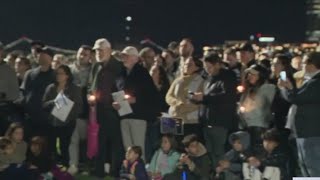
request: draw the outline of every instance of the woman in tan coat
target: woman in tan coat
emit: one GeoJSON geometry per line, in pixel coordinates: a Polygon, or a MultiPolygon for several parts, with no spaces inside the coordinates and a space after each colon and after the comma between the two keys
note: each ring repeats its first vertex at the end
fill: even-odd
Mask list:
{"type": "Polygon", "coordinates": [[[183,75],[174,80],[166,96],[166,101],[170,107],[169,110],[169,114],[174,117],[178,117],[183,119],[184,127],[184,136],[191,134],[197,134],[200,138],[202,135],[201,129],[200,127],[198,115],[200,106],[191,102],[190,98],[193,92],[198,92],[203,90],[203,79],[200,73],[202,69],[202,62],[194,57],[189,57],[183,67],[183,75]]]}

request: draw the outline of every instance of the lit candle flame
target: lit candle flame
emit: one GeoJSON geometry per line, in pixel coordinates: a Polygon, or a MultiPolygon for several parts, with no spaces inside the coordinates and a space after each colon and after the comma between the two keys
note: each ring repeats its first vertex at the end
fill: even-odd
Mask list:
{"type": "Polygon", "coordinates": [[[240,85],[238,86],[237,87],[237,91],[241,93],[244,92],[245,89],[244,86],[240,85]]]}
{"type": "Polygon", "coordinates": [[[129,99],[130,97],[131,96],[126,94],[124,97],[125,99],[129,99]]]}
{"type": "Polygon", "coordinates": [[[242,112],[242,113],[246,111],[246,108],[242,106],[240,108],[240,112],[242,112]]]}
{"type": "Polygon", "coordinates": [[[90,101],[95,101],[96,99],[97,98],[93,95],[90,95],[89,98],[90,101]]]}

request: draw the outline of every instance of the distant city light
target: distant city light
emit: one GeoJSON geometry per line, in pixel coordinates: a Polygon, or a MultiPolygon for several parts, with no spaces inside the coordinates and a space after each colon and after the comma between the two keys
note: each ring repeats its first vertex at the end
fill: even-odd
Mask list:
{"type": "Polygon", "coordinates": [[[130,30],[131,29],[130,26],[126,26],[125,28],[126,30],[130,30]]]}
{"type": "Polygon", "coordinates": [[[126,41],[130,41],[131,38],[128,36],[126,36],[125,39],[126,41]]]}
{"type": "Polygon", "coordinates": [[[274,42],[275,41],[275,37],[260,37],[259,40],[259,42],[274,42]]]}
{"type": "Polygon", "coordinates": [[[126,21],[130,22],[131,20],[132,22],[132,17],[131,16],[127,16],[126,19],[126,21]]]}

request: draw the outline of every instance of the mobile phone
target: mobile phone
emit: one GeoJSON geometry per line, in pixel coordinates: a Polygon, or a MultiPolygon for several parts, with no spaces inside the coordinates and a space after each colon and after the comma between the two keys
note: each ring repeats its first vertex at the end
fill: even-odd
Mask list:
{"type": "Polygon", "coordinates": [[[281,71],[280,74],[280,78],[282,81],[286,81],[287,80],[287,76],[285,71],[281,71]]]}

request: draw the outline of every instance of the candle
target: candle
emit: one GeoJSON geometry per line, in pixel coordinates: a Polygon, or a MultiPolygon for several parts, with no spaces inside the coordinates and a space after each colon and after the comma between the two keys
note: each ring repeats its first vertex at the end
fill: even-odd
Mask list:
{"type": "Polygon", "coordinates": [[[125,99],[129,99],[130,97],[131,96],[126,94],[124,97],[125,99]]]}
{"type": "Polygon", "coordinates": [[[89,101],[95,101],[96,99],[97,98],[93,95],[90,95],[89,97],[89,101]]]}
{"type": "Polygon", "coordinates": [[[244,92],[245,89],[244,86],[240,85],[238,86],[237,87],[237,91],[241,93],[244,92]]]}
{"type": "Polygon", "coordinates": [[[240,108],[240,112],[242,112],[242,113],[246,111],[246,108],[242,106],[240,108]]]}

